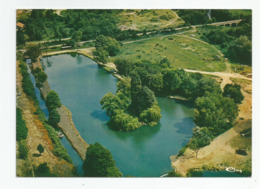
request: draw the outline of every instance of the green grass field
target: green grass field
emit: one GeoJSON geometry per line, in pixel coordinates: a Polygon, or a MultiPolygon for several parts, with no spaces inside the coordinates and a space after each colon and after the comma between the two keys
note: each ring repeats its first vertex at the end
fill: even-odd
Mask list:
{"type": "Polygon", "coordinates": [[[149,30],[154,30],[160,28],[160,29],[172,27],[176,27],[185,22],[180,18],[179,18],[177,14],[171,10],[165,9],[157,10],[159,9],[152,9],[150,10],[124,10],[124,12],[119,15],[120,23],[119,21],[118,27],[122,30],[132,29],[135,30],[143,31],[144,29],[149,30]]]}
{"type": "Polygon", "coordinates": [[[213,46],[202,41],[194,39],[188,35],[181,34],[177,35],[173,34],[173,35],[168,36],[149,39],[126,44],[124,44],[121,50],[120,54],[110,59],[113,61],[117,58],[125,58],[133,60],[143,59],[147,59],[153,62],[158,62],[166,57],[171,63],[171,66],[182,68],[193,69],[197,70],[210,71],[226,71],[226,65],[219,51],[213,46]],[[219,57],[220,59],[216,58],[219,57]]]}

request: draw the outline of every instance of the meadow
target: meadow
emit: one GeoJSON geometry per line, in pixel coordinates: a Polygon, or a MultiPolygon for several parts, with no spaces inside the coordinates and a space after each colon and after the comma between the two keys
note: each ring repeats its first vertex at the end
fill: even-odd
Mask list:
{"type": "Polygon", "coordinates": [[[153,38],[140,41],[136,41],[129,43],[124,44],[121,49],[120,53],[115,57],[111,58],[111,62],[118,58],[126,58],[134,61],[140,59],[145,59],[149,60],[153,62],[160,62],[163,58],[167,58],[170,62],[172,66],[182,68],[199,70],[208,71],[226,71],[226,65],[223,57],[220,51],[213,46],[205,42],[196,39],[192,37],[183,33],[184,34],[174,34],[161,37],[153,38]]]}

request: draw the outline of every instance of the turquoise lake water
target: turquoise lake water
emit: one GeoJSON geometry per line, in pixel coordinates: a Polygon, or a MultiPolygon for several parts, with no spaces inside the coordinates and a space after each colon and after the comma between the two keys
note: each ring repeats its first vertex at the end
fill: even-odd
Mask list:
{"type": "MultiPolygon", "coordinates": [[[[193,107],[187,102],[165,98],[157,98],[162,112],[162,117],[159,124],[153,127],[144,126],[135,131],[127,133],[111,130],[106,124],[109,118],[101,108],[99,101],[108,91],[115,93],[117,79],[96,64],[93,60],[81,55],[73,56],[66,54],[54,56],[42,58],[43,65],[48,76],[48,80],[50,87],[58,93],[62,103],[71,110],[74,123],[81,135],[88,144],[98,142],[110,150],[116,162],[116,165],[125,176],[150,177],[158,177],[172,170],[169,157],[175,154],[188,142],[192,135],[192,128],[195,126],[193,120],[193,107]]],[[[61,142],[68,150],[79,173],[82,174],[82,162],[71,146],[64,137],[61,142]]]]}

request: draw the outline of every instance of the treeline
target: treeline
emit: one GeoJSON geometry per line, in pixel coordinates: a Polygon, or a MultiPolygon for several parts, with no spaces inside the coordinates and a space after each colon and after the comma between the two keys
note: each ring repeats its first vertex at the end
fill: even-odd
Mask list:
{"type": "MultiPolygon", "coordinates": [[[[34,87],[29,75],[26,64],[23,60],[23,55],[21,54],[17,54],[18,56],[20,70],[19,70],[23,77],[22,82],[22,87],[28,98],[30,98],[34,103],[36,110],[34,113],[38,118],[40,120],[39,125],[43,125],[44,128],[51,140],[54,145],[54,147],[52,151],[55,156],[63,159],[71,163],[72,161],[66,150],[63,146],[59,138],[58,137],[57,133],[53,126],[50,125],[51,122],[49,117],[49,120],[46,120],[45,116],[41,110],[39,106],[39,103],[36,96],[34,91],[34,87]]],[[[56,99],[57,101],[57,98],[53,98],[56,99]]],[[[51,117],[51,112],[50,115],[51,117]]]]}
{"type": "Polygon", "coordinates": [[[209,10],[205,9],[178,9],[180,10],[176,10],[177,14],[185,21],[185,26],[194,25],[205,24],[214,22],[218,22],[232,20],[239,19],[243,19],[248,15],[246,15],[241,12],[241,14],[237,15],[232,14],[230,11],[231,10],[219,9],[213,9],[209,10]]]}
{"type": "Polygon", "coordinates": [[[252,63],[252,22],[251,17],[245,17],[242,22],[241,22],[236,26],[231,27],[215,26],[205,26],[201,28],[200,29],[201,35],[202,33],[201,39],[214,45],[218,45],[227,58],[229,58],[231,61],[236,62],[242,64],[251,65],[252,63]]]}
{"type": "Polygon", "coordinates": [[[33,9],[28,17],[19,18],[19,21],[25,24],[25,28],[17,30],[17,44],[20,45],[25,44],[26,41],[30,41],[48,39],[60,39],[70,37],[72,37],[72,39],[66,43],[74,45],[77,40],[83,41],[87,40],[94,39],[100,35],[109,36],[115,38],[119,40],[123,40],[137,37],[136,31],[132,30],[121,31],[117,26],[118,22],[118,14],[123,10],[69,10],[62,10],[61,15],[57,15],[53,10],[49,9],[45,10],[41,9],[33,9]]]}
{"type": "Polygon", "coordinates": [[[23,159],[27,159],[28,152],[27,143],[26,141],[28,133],[28,129],[24,120],[22,116],[22,112],[20,108],[16,108],[16,141],[18,142],[18,146],[19,158],[23,159]]]}

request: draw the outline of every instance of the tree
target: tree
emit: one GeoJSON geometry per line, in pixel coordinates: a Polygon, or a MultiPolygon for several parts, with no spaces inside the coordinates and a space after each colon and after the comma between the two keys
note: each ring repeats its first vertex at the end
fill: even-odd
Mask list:
{"type": "Polygon", "coordinates": [[[162,91],[163,87],[163,76],[160,72],[159,74],[149,74],[147,75],[145,80],[147,81],[145,82],[148,87],[157,94],[158,94],[162,91]]]}
{"type": "Polygon", "coordinates": [[[109,56],[113,56],[117,55],[120,49],[121,45],[116,39],[110,37],[106,37],[102,35],[101,35],[97,37],[96,40],[95,46],[97,50],[98,49],[101,48],[108,52],[109,56]]]}
{"type": "Polygon", "coordinates": [[[160,121],[161,116],[160,111],[161,111],[158,105],[156,104],[154,104],[151,108],[147,108],[149,109],[143,111],[140,115],[140,120],[147,124],[151,125],[152,126],[156,124],[160,121]]]}
{"type": "Polygon", "coordinates": [[[197,159],[198,151],[201,147],[207,146],[206,145],[210,144],[211,138],[212,140],[212,135],[210,133],[209,129],[205,127],[203,128],[201,128],[197,126],[193,130],[193,136],[190,141],[189,143],[189,147],[194,150],[195,150],[196,154],[196,157],[197,159]]]}
{"type": "Polygon", "coordinates": [[[41,70],[41,69],[37,67],[34,71],[33,69],[33,73],[35,77],[36,81],[36,85],[39,87],[43,86],[42,85],[42,83],[44,83],[47,79],[47,74],[41,70]]]}
{"type": "Polygon", "coordinates": [[[81,40],[82,36],[82,32],[81,31],[78,31],[74,32],[71,39],[75,41],[76,42],[82,41],[81,40]]]}
{"type": "Polygon", "coordinates": [[[34,45],[30,44],[32,45],[27,45],[26,48],[26,52],[28,55],[32,60],[33,61],[34,61],[40,56],[41,52],[40,45],[38,44],[39,45],[34,45]]]}
{"type": "Polygon", "coordinates": [[[96,49],[93,53],[93,54],[95,57],[97,61],[104,63],[104,64],[108,62],[108,57],[109,55],[107,51],[102,48],[100,48],[96,49]]]}
{"type": "Polygon", "coordinates": [[[116,115],[111,118],[111,126],[115,129],[121,131],[132,131],[138,128],[140,124],[139,123],[138,118],[134,118],[134,117],[130,115],[125,113],[121,110],[119,110],[116,115]]]}
{"type": "Polygon", "coordinates": [[[49,92],[46,99],[46,105],[49,111],[49,112],[54,109],[60,107],[61,105],[60,99],[58,95],[55,91],[53,91],[53,90],[49,92]]]}
{"type": "Polygon", "coordinates": [[[164,68],[166,68],[170,67],[170,62],[167,58],[163,58],[160,62],[160,66],[164,68]]]}
{"type": "Polygon", "coordinates": [[[55,175],[51,173],[50,174],[50,169],[47,164],[48,163],[44,163],[40,164],[36,169],[35,172],[35,176],[38,177],[54,177],[57,175],[55,175]]]}
{"type": "Polygon", "coordinates": [[[240,36],[239,38],[232,42],[229,46],[227,50],[227,56],[233,61],[238,62],[242,64],[252,65],[252,43],[248,38],[247,36],[240,36]]]}
{"type": "Polygon", "coordinates": [[[134,101],[137,96],[137,95],[140,91],[142,87],[142,83],[140,78],[138,74],[136,72],[132,72],[130,75],[131,79],[131,91],[132,101],[134,101]]]}
{"type": "Polygon", "coordinates": [[[130,73],[133,69],[133,64],[130,60],[126,59],[116,59],[115,62],[115,64],[118,70],[119,74],[123,75],[127,75],[126,76],[130,74],[130,73]]]}
{"type": "Polygon", "coordinates": [[[163,76],[164,88],[167,92],[171,93],[179,89],[180,89],[184,77],[182,76],[185,76],[185,72],[182,70],[168,70],[164,72],[163,76]]]}
{"type": "Polygon", "coordinates": [[[49,124],[55,127],[57,126],[57,125],[60,121],[60,116],[56,109],[52,109],[49,113],[49,119],[48,120],[49,124]]]}
{"type": "Polygon", "coordinates": [[[135,98],[136,102],[134,103],[136,107],[135,108],[136,112],[137,112],[139,116],[140,114],[140,113],[149,108],[152,107],[152,106],[156,101],[155,95],[154,94],[148,87],[144,86],[138,94],[136,100],[135,98]]]}
{"type": "Polygon", "coordinates": [[[18,30],[17,33],[17,45],[24,45],[26,42],[24,34],[21,30],[18,30]]]}
{"type": "Polygon", "coordinates": [[[234,84],[229,84],[225,85],[224,89],[223,96],[232,98],[233,100],[234,98],[235,103],[240,104],[241,104],[241,103],[244,98],[244,97],[241,92],[241,86],[236,84],[232,85],[234,84]]]}
{"type": "Polygon", "coordinates": [[[233,99],[226,97],[224,97],[220,94],[216,93],[212,93],[206,92],[206,94],[202,97],[197,98],[195,102],[194,113],[194,120],[195,124],[201,127],[207,127],[211,130],[213,135],[216,136],[224,132],[231,127],[235,120],[238,114],[238,108],[233,99]]]}
{"type": "Polygon", "coordinates": [[[44,148],[40,143],[37,148],[38,152],[39,150],[40,155],[44,152],[44,148]]]}
{"type": "Polygon", "coordinates": [[[118,169],[109,150],[104,147],[100,144],[99,143],[95,143],[90,145],[87,150],[85,160],[83,164],[84,176],[91,177],[120,177],[123,175],[122,174],[118,169]]]}

